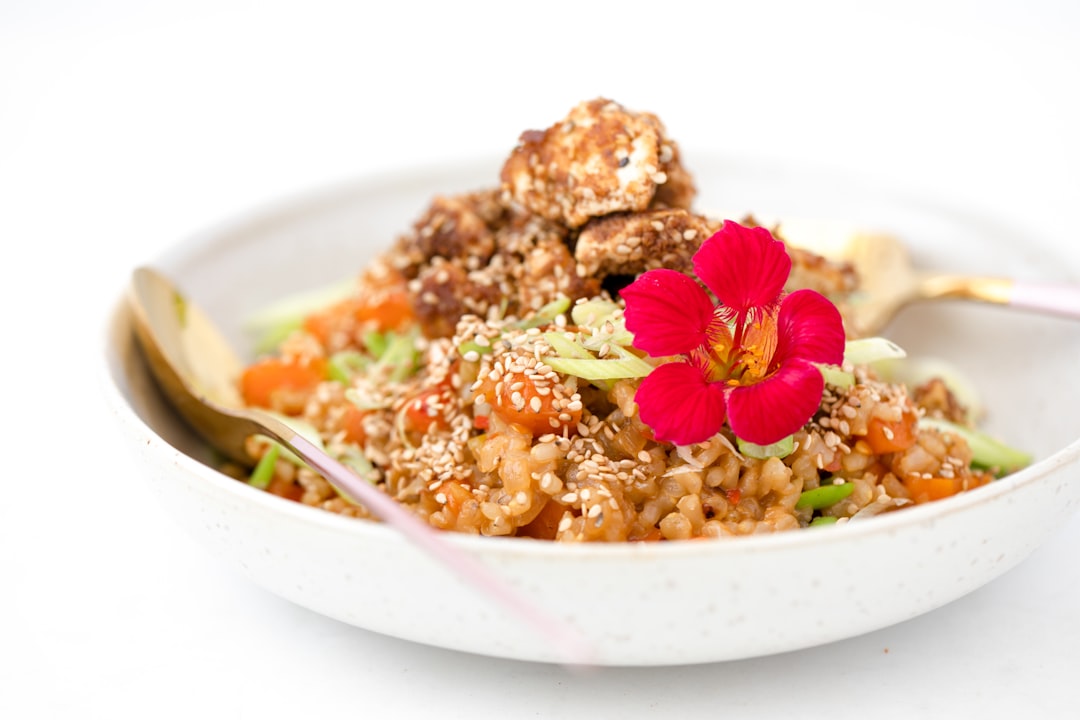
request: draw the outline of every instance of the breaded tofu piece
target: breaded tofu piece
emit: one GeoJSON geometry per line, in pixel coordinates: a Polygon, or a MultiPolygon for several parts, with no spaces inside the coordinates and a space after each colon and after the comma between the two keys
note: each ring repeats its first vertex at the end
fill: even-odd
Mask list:
{"type": "Polygon", "coordinates": [[[702,243],[720,227],[721,223],[680,209],[667,210],[652,210],[640,213],[622,213],[592,220],[582,228],[575,246],[576,272],[583,277],[618,275],[635,275],[650,269],[663,267],[686,273],[692,273],[692,258],[702,243]]]}
{"type": "Polygon", "coordinates": [[[671,182],[671,192],[660,192],[659,203],[665,207],[688,207],[694,193],[692,179],[681,166],[676,145],[667,137],[663,126],[654,115],[629,111],[618,103],[602,97],[576,105],[562,121],[543,131],[525,131],[501,170],[501,183],[505,197],[531,212],[572,229],[579,228],[592,218],[619,212],[640,212],[650,207],[662,187],[671,182]]]}

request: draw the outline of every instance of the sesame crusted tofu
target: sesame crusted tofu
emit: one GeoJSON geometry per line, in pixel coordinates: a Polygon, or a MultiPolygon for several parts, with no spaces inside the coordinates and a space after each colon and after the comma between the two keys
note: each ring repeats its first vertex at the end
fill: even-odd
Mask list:
{"type": "Polygon", "coordinates": [[[421,266],[437,257],[447,260],[460,260],[467,270],[477,269],[487,262],[496,249],[492,228],[498,224],[504,211],[493,190],[450,197],[442,196],[435,197],[429,207],[413,225],[413,233],[399,238],[394,256],[395,265],[408,278],[416,277],[421,266]]]}
{"type": "Polygon", "coordinates": [[[591,218],[618,212],[639,212],[649,207],[661,187],[674,179],[673,191],[663,194],[662,201],[669,206],[688,206],[693,194],[693,183],[679,163],[677,148],[665,135],[663,126],[654,115],[630,112],[617,102],[601,98],[579,104],[561,121],[543,131],[526,131],[503,167],[501,177],[504,194],[531,212],[574,229],[582,226],[591,218]]]}
{"type": "Polygon", "coordinates": [[[575,247],[576,271],[581,276],[633,275],[651,269],[663,267],[687,273],[692,271],[692,257],[703,241],[716,231],[721,223],[680,209],[670,210],[657,210],[632,214],[619,214],[592,220],[581,231],[575,247]]]}

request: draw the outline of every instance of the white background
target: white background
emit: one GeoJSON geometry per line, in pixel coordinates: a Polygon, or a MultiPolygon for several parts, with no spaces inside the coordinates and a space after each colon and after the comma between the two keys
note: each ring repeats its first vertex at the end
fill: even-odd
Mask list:
{"type": "Polygon", "coordinates": [[[1080,518],[1075,518],[1020,567],[958,602],[900,626],[822,648],[766,658],[687,668],[609,670],[578,678],[558,668],[475,657],[405,643],[339,624],[277,599],[229,572],[177,529],[137,476],[98,391],[104,318],[132,268],[192,232],[299,190],[397,167],[507,152],[521,130],[550,125],[580,100],[602,95],[659,115],[685,151],[701,148],[817,163],[919,189],[971,210],[1071,233],[1080,196],[1080,5],[1067,2],[700,2],[358,3],[194,1],[170,3],[0,0],[0,283],[5,331],[0,379],[5,385],[4,469],[0,478],[0,718],[600,717],[1074,717],[1080,658],[1080,518]]]}

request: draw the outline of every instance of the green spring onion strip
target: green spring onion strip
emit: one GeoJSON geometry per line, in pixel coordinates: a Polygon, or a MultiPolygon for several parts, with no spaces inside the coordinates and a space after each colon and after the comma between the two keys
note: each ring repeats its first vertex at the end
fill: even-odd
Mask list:
{"type": "Polygon", "coordinates": [[[527,329],[551,324],[557,316],[566,312],[570,307],[571,302],[569,298],[565,296],[561,296],[543,306],[531,317],[513,324],[511,327],[515,329],[527,329]]]}
{"type": "Polygon", "coordinates": [[[599,327],[604,321],[609,319],[619,308],[617,304],[611,301],[599,299],[593,299],[575,305],[571,311],[571,318],[576,325],[586,327],[599,327]]]}
{"type": "MultiPolygon", "coordinates": [[[[843,364],[860,365],[893,361],[906,357],[906,352],[892,341],[879,337],[874,337],[846,341],[843,364]]],[[[816,364],[827,384],[842,389],[851,388],[855,383],[855,377],[853,373],[835,365],[816,364]]]]}
{"type": "Polygon", "coordinates": [[[817,516],[812,519],[809,524],[811,526],[822,526],[833,525],[838,522],[838,518],[830,516],[817,516]]]}
{"type": "Polygon", "coordinates": [[[1021,469],[1032,462],[1033,458],[1030,454],[1007,445],[983,432],[938,418],[922,417],[919,421],[920,427],[934,428],[942,432],[951,433],[963,438],[969,445],[973,453],[972,464],[986,470],[997,470],[999,477],[1021,469]]]}
{"type": "Polygon", "coordinates": [[[855,384],[855,377],[854,373],[843,370],[839,367],[828,365],[816,364],[821,373],[827,385],[833,386],[842,389],[847,389],[851,387],[855,384]]]}
{"type": "Polygon", "coordinates": [[[281,446],[276,443],[272,443],[267,449],[254,468],[248,480],[248,484],[261,490],[266,490],[269,486],[274,474],[275,466],[280,453],[281,446]]]}
{"type": "Polygon", "coordinates": [[[364,333],[362,337],[363,344],[369,354],[373,357],[377,358],[382,356],[388,349],[390,332],[385,333],[373,330],[364,333]]]}
{"type": "Polygon", "coordinates": [[[588,380],[612,380],[616,379],[644,377],[652,370],[652,366],[633,355],[612,360],[604,359],[589,359],[567,358],[549,356],[544,358],[544,362],[558,372],[588,380]]]}
{"type": "Polygon", "coordinates": [[[567,337],[568,333],[558,332],[553,332],[544,333],[543,338],[552,348],[559,358],[582,359],[594,359],[592,354],[583,347],[578,339],[571,339],[567,337]]]}
{"type": "Polygon", "coordinates": [[[414,326],[407,332],[400,333],[394,332],[385,333],[387,344],[384,350],[378,357],[376,363],[371,366],[371,371],[377,375],[390,370],[387,379],[391,382],[402,382],[415,372],[419,359],[419,353],[416,347],[417,330],[414,326]]]}
{"type": "Polygon", "coordinates": [[[757,459],[766,459],[772,457],[784,458],[791,454],[794,450],[794,436],[792,435],[769,445],[759,445],[745,441],[740,438],[736,438],[739,452],[745,456],[757,459]]]}
{"type": "Polygon", "coordinates": [[[332,354],[328,360],[327,370],[329,378],[345,385],[349,384],[353,375],[358,372],[363,372],[371,362],[369,357],[355,350],[347,350],[332,354]]]}
{"type": "Polygon", "coordinates": [[[853,365],[869,364],[880,361],[902,358],[906,357],[906,352],[892,341],[881,337],[873,337],[846,341],[845,348],[844,361],[853,365]]]}
{"type": "Polygon", "coordinates": [[[831,506],[851,495],[854,488],[854,483],[844,483],[837,485],[823,485],[817,488],[805,491],[800,496],[795,506],[798,509],[810,508],[818,510],[831,506]]]}

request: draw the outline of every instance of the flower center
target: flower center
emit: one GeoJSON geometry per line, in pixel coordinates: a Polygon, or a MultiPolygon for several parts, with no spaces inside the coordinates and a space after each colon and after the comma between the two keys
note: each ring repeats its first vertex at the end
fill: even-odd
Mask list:
{"type": "Polygon", "coordinates": [[[731,386],[753,385],[768,376],[775,354],[778,340],[775,315],[768,313],[760,313],[755,316],[737,319],[733,327],[723,325],[710,334],[706,342],[694,354],[697,364],[702,367],[709,382],[722,382],[731,386]]]}

